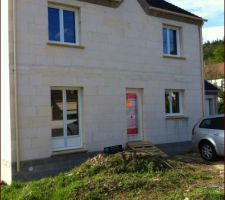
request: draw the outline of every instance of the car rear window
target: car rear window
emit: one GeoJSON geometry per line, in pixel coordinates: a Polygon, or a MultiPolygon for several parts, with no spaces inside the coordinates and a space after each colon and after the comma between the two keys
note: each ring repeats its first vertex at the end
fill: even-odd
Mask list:
{"type": "Polygon", "coordinates": [[[204,119],[199,126],[199,128],[211,129],[224,130],[224,117],[219,117],[215,118],[212,118],[204,119]]]}

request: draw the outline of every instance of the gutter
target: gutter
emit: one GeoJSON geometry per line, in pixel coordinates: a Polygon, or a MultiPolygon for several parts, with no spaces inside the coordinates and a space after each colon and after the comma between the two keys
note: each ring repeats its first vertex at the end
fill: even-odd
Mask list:
{"type": "Polygon", "coordinates": [[[218,95],[218,93],[219,91],[205,90],[205,94],[213,94],[218,95]]]}
{"type": "Polygon", "coordinates": [[[120,5],[124,0],[78,0],[78,1],[90,3],[99,5],[104,6],[115,8],[119,7],[120,5]]]}
{"type": "Polygon", "coordinates": [[[173,11],[166,10],[161,8],[159,8],[152,6],[149,5],[146,0],[138,0],[138,1],[140,5],[143,9],[147,15],[151,15],[156,17],[160,17],[168,19],[171,19],[176,21],[180,21],[193,24],[200,25],[207,21],[207,20],[197,16],[192,16],[185,14],[180,13],[173,11]]]}
{"type": "Polygon", "coordinates": [[[17,102],[18,104],[17,97],[17,73],[16,56],[16,0],[13,0],[12,4],[13,8],[12,11],[13,9],[13,75],[14,93],[14,112],[15,126],[15,130],[16,148],[16,164],[17,172],[21,171],[20,170],[20,147],[19,138],[18,121],[18,109],[17,102]]]}
{"type": "Polygon", "coordinates": [[[175,12],[166,10],[164,9],[157,8],[155,7],[149,6],[149,9],[152,10],[158,11],[166,13],[175,15],[188,18],[195,20],[206,22],[209,20],[201,18],[200,17],[196,17],[188,15],[175,12]]]}

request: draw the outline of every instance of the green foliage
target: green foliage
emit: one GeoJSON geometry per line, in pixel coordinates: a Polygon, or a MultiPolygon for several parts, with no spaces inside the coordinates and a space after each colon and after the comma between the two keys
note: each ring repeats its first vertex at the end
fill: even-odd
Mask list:
{"type": "Polygon", "coordinates": [[[224,91],[221,89],[220,88],[218,95],[219,99],[218,106],[218,113],[222,113],[220,114],[224,113],[224,91]]]}
{"type": "Polygon", "coordinates": [[[178,191],[174,192],[171,193],[167,196],[161,199],[164,200],[184,200],[185,198],[184,194],[182,193],[178,193],[176,192],[178,191]]]}
{"type": "Polygon", "coordinates": [[[203,44],[203,48],[204,60],[207,65],[210,64],[215,64],[224,62],[224,40],[215,40],[217,41],[210,42],[208,41],[207,43],[203,44]]]}
{"type": "Polygon", "coordinates": [[[195,199],[202,200],[220,200],[224,199],[224,192],[222,191],[210,188],[199,188],[192,191],[192,193],[190,195],[190,200],[197,200],[195,199]]]}
{"type": "Polygon", "coordinates": [[[101,200],[106,199],[103,195],[95,191],[90,191],[92,192],[87,192],[84,197],[84,200],[101,200]]]}
{"type": "Polygon", "coordinates": [[[172,192],[166,196],[161,199],[165,200],[184,200],[185,198],[191,200],[220,200],[224,199],[224,196],[223,191],[209,188],[197,188],[192,190],[188,192],[177,191],[173,192],[172,192]]]}

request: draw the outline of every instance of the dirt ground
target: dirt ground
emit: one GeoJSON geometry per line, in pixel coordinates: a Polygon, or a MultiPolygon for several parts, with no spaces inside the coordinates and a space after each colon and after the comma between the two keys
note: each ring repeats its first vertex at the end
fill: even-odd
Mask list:
{"type": "Polygon", "coordinates": [[[204,166],[210,169],[216,169],[220,170],[220,173],[223,177],[224,175],[224,158],[222,157],[217,158],[217,160],[213,162],[208,162],[203,160],[200,155],[199,153],[189,153],[191,154],[179,155],[174,157],[177,158],[177,159],[182,161],[185,162],[192,164],[202,164],[202,166],[204,166]]]}
{"type": "Polygon", "coordinates": [[[210,167],[219,169],[224,170],[224,158],[222,157],[217,158],[217,160],[212,162],[208,162],[203,160],[200,155],[199,153],[188,153],[190,154],[180,155],[175,156],[177,159],[185,162],[191,163],[202,164],[206,164],[210,167]]]}
{"type": "Polygon", "coordinates": [[[224,188],[224,158],[222,157],[218,158],[216,161],[212,162],[207,162],[202,159],[199,153],[192,153],[188,154],[176,156],[175,157],[176,159],[184,162],[193,166],[197,167],[198,170],[204,171],[209,174],[211,174],[211,171],[216,172],[214,171],[218,171],[215,175],[214,173],[214,178],[205,182],[201,182],[196,185],[191,186],[194,187],[198,187],[213,188],[223,190],[224,188]]]}

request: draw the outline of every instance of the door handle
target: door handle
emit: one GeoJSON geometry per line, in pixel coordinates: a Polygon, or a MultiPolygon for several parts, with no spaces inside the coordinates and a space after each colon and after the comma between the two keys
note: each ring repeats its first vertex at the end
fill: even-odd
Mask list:
{"type": "Polygon", "coordinates": [[[215,136],[219,136],[219,134],[217,133],[212,134],[215,136]]]}

